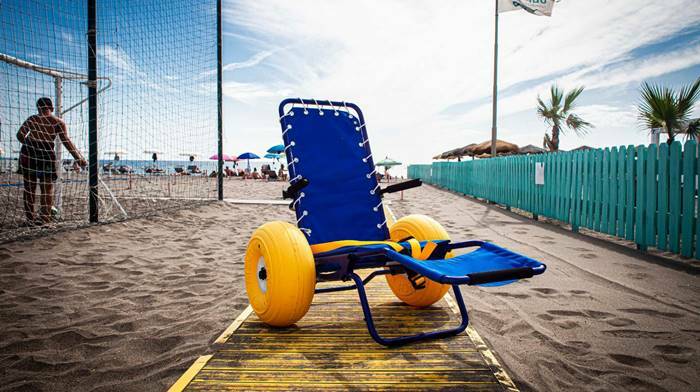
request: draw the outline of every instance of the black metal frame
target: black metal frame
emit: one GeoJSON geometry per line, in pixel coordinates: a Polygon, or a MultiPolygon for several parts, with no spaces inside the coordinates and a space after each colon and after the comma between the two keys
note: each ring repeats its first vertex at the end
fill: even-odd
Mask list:
{"type": "Polygon", "coordinates": [[[460,313],[461,321],[459,326],[443,330],[424,332],[412,335],[389,338],[381,336],[377,330],[373,320],[371,309],[364,286],[377,276],[402,274],[408,272],[402,265],[388,263],[390,259],[386,251],[382,250],[371,250],[358,253],[351,253],[320,257],[316,259],[317,275],[317,281],[334,281],[338,280],[347,281],[352,280],[355,284],[349,285],[315,289],[316,294],[342,291],[357,290],[364,315],[364,319],[370,335],[377,343],[386,346],[397,346],[418,341],[441,338],[456,335],[462,332],[467,328],[469,321],[468,313],[459,288],[455,283],[452,287],[460,313]],[[385,268],[372,271],[368,276],[363,279],[356,273],[354,269],[381,268],[385,268]]]}

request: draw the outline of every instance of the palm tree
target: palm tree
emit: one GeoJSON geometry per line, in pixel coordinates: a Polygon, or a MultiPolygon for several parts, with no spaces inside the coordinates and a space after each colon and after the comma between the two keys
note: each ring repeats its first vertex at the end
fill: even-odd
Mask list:
{"type": "Polygon", "coordinates": [[[537,99],[538,103],[537,113],[539,117],[543,119],[545,123],[552,127],[551,134],[545,133],[543,146],[551,151],[559,151],[559,135],[564,133],[566,128],[580,136],[586,133],[588,128],[594,127],[573,112],[576,100],[584,90],[583,86],[574,89],[565,94],[563,90],[556,85],[552,85],[550,89],[551,96],[549,105],[545,104],[539,96],[539,94],[537,99]]]}
{"type": "Polygon", "coordinates": [[[653,84],[643,83],[641,90],[642,100],[639,105],[639,118],[646,128],[653,129],[661,129],[668,134],[668,143],[671,144],[675,139],[677,133],[686,133],[687,137],[695,137],[697,124],[689,124],[689,117],[700,97],[700,77],[693,83],[683,87],[679,91],[653,84]]]}

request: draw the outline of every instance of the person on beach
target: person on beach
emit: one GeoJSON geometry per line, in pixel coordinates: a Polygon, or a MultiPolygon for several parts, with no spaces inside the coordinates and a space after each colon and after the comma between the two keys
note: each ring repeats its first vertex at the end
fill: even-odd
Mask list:
{"type": "Polygon", "coordinates": [[[28,224],[41,224],[50,222],[53,203],[53,185],[57,178],[57,163],[55,153],[55,140],[57,136],[81,167],[85,167],[87,163],[68,136],[68,130],[66,124],[52,113],[54,109],[50,98],[42,97],[36,103],[38,114],[30,116],[22,125],[17,134],[17,138],[22,146],[20,150],[20,166],[24,182],[24,208],[28,224]],[[38,184],[41,191],[40,220],[37,220],[34,209],[35,199],[35,192],[38,184]]]}

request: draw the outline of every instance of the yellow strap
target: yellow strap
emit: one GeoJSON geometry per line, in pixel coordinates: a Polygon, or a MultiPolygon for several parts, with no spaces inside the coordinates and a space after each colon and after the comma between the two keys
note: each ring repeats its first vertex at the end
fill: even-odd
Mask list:
{"type": "MultiPolygon", "coordinates": [[[[312,245],[311,244],[311,249],[314,254],[322,253],[332,251],[343,247],[373,245],[387,245],[398,252],[402,251],[404,248],[399,243],[391,241],[367,241],[345,240],[336,241],[312,245]]],[[[437,248],[437,244],[433,242],[427,242],[424,248],[421,249],[419,240],[411,238],[406,241],[410,245],[412,257],[421,260],[427,260],[432,253],[437,248]]]]}
{"type": "Polygon", "coordinates": [[[437,244],[433,242],[427,242],[420,255],[417,259],[423,260],[427,260],[433,252],[437,247],[437,244]]]}
{"type": "Polygon", "coordinates": [[[416,259],[420,258],[421,253],[421,249],[419,241],[413,238],[407,240],[408,244],[410,245],[411,251],[411,257],[416,258],[416,259]]]}
{"type": "Polygon", "coordinates": [[[311,249],[314,254],[322,253],[332,251],[344,247],[354,246],[377,245],[387,245],[399,253],[403,248],[400,244],[390,241],[366,241],[344,240],[340,241],[336,241],[312,245],[311,244],[311,249]]]}

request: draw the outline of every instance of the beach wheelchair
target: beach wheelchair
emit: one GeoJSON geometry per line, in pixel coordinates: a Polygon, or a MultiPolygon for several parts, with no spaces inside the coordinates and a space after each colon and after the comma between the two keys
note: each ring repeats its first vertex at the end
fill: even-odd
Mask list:
{"type": "Polygon", "coordinates": [[[368,139],[366,123],[359,107],[351,103],[302,99],[285,99],[278,107],[291,185],[283,193],[284,198],[291,199],[290,207],[296,213],[296,226],[280,221],[265,223],[253,232],[245,256],[245,284],[251,306],[262,322],[275,327],[287,327],[301,319],[309,310],[314,294],[357,289],[369,335],[381,345],[392,346],[421,340],[455,335],[465,330],[469,321],[459,285],[502,285],[543,273],[546,265],[488,242],[479,241],[451,242],[445,229],[432,218],[422,215],[408,215],[389,225],[382,202],[382,195],[422,185],[419,178],[381,188],[378,182],[368,139]],[[451,286],[461,315],[461,324],[453,328],[397,337],[383,337],[376,330],[364,287],[369,281],[383,274],[393,293],[403,302],[413,307],[427,307],[441,299],[451,286]],[[336,287],[316,288],[316,283],[330,281],[352,282],[336,287]],[[454,250],[474,247],[471,252],[455,256],[454,250]],[[372,270],[363,278],[356,272],[363,269],[372,270]]]}

